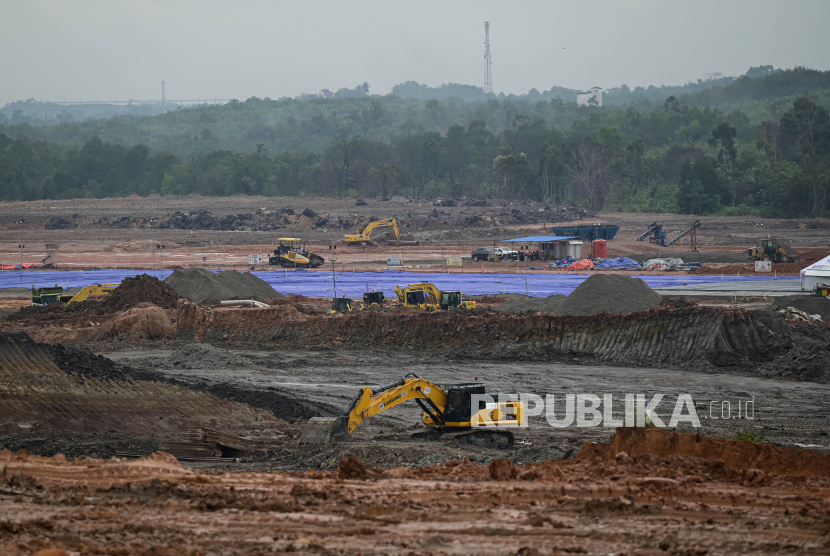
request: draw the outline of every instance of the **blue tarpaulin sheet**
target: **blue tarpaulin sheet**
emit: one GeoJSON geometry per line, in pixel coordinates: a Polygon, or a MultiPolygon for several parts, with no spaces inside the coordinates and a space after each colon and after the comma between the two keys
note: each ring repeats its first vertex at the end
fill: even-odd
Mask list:
{"type": "Polygon", "coordinates": [[[638,262],[626,257],[620,257],[622,258],[609,259],[597,265],[596,268],[605,269],[638,269],[642,267],[638,262]]]}
{"type": "Polygon", "coordinates": [[[554,227],[550,229],[554,234],[566,236],[576,236],[583,241],[592,241],[596,239],[613,240],[619,230],[619,226],[582,226],[578,227],[554,227]]]}
{"type": "Polygon", "coordinates": [[[576,235],[572,237],[566,236],[530,236],[528,237],[518,238],[512,239],[502,240],[502,242],[526,242],[530,243],[535,242],[550,242],[577,239],[576,235]]]}
{"type": "MultiPolygon", "coordinates": [[[[480,295],[506,293],[528,294],[533,297],[544,297],[554,294],[569,294],[590,275],[517,274],[431,273],[420,273],[389,270],[378,272],[346,272],[336,275],[338,294],[343,290],[347,297],[360,298],[368,290],[383,291],[386,297],[395,297],[394,286],[424,281],[434,283],[440,290],[460,290],[466,295],[480,295]]],[[[144,273],[160,278],[168,276],[171,270],[140,271],[118,270],[94,270],[90,271],[46,271],[0,272],[0,288],[43,286],[83,287],[95,283],[115,283],[129,277],[144,273]]],[[[313,297],[326,297],[333,296],[331,271],[314,271],[275,270],[252,272],[283,294],[293,293],[313,297]]],[[[739,280],[772,280],[773,277],[726,276],[654,275],[636,275],[652,287],[665,287],[739,280]]],[[[778,280],[797,280],[798,277],[779,277],[778,280]]]]}

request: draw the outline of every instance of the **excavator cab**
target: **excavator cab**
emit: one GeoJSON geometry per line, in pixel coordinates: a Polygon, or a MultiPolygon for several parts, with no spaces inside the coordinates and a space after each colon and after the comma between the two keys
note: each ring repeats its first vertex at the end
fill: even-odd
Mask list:
{"type": "Polygon", "coordinates": [[[412,291],[406,291],[406,305],[413,305],[417,306],[422,305],[426,303],[425,295],[424,291],[420,290],[416,290],[412,291]]]}
{"type": "Polygon", "coordinates": [[[351,302],[351,298],[341,297],[333,298],[330,314],[341,312],[352,312],[351,302]]]}
{"type": "Polygon", "coordinates": [[[462,306],[462,296],[460,291],[446,291],[441,294],[440,306],[441,310],[447,310],[451,308],[456,308],[462,306]]]}
{"type": "Polygon", "coordinates": [[[383,292],[376,292],[368,292],[363,295],[364,308],[383,308],[384,300],[384,296],[383,292]]]}

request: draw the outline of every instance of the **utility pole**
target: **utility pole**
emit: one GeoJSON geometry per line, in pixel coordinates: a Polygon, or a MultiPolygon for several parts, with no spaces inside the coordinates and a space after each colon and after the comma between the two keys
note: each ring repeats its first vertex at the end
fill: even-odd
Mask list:
{"type": "Polygon", "coordinates": [[[484,91],[485,94],[493,93],[491,67],[491,59],[489,35],[489,28],[490,24],[488,20],[485,24],[485,51],[484,55],[485,61],[485,68],[484,91]]]}
{"type": "Polygon", "coordinates": [[[331,262],[332,268],[334,296],[333,297],[337,298],[336,281],[335,262],[337,261],[337,257],[329,257],[329,261],[331,262]]]}
{"type": "Polygon", "coordinates": [[[166,104],[165,85],[165,83],[163,80],[162,82],[162,91],[161,104],[164,105],[166,104]]]}

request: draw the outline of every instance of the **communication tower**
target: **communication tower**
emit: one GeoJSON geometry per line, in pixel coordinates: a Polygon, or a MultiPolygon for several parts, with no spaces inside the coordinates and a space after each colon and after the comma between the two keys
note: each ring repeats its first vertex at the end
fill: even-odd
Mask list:
{"type": "Polygon", "coordinates": [[[484,91],[486,93],[493,93],[491,69],[491,60],[489,36],[489,20],[485,24],[485,51],[484,55],[485,61],[485,68],[484,91]]]}
{"type": "Polygon", "coordinates": [[[166,82],[162,81],[162,90],[161,103],[162,105],[166,104],[165,87],[165,83],[166,82]]]}

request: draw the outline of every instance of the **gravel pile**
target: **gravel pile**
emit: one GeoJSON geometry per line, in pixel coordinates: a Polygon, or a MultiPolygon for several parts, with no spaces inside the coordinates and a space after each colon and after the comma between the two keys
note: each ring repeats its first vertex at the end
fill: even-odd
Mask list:
{"type": "Polygon", "coordinates": [[[177,270],[164,280],[170,286],[181,296],[197,303],[217,303],[222,300],[247,299],[267,300],[283,296],[264,281],[248,272],[226,271],[214,273],[200,267],[192,267],[182,271],[177,270]]]}
{"type": "Polygon", "coordinates": [[[621,275],[596,274],[591,276],[581,284],[568,296],[555,295],[544,298],[529,298],[510,301],[494,308],[498,311],[518,312],[522,313],[533,312],[547,312],[562,315],[592,315],[604,312],[612,312],[622,314],[647,310],[662,303],[662,297],[640,279],[621,275]]]}
{"type": "Polygon", "coordinates": [[[641,279],[620,275],[594,274],[581,284],[568,296],[561,303],[556,309],[557,314],[568,315],[591,315],[606,312],[611,312],[623,314],[639,311],[644,311],[661,304],[663,298],[641,279]]]}
{"type": "Polygon", "coordinates": [[[810,296],[800,296],[794,295],[792,296],[779,297],[775,299],[773,306],[773,310],[785,309],[788,307],[792,307],[802,311],[809,315],[819,314],[825,321],[830,320],[830,299],[822,297],[810,296]]]}

